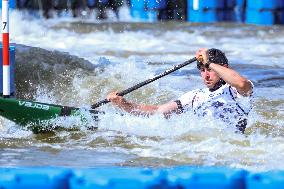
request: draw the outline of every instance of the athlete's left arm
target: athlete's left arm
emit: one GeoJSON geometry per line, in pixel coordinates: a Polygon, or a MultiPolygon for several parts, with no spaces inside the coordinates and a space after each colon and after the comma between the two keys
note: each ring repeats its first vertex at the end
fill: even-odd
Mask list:
{"type": "Polygon", "coordinates": [[[223,66],[216,64],[213,63],[209,65],[209,68],[216,72],[224,81],[233,87],[235,87],[240,94],[244,96],[250,96],[252,93],[253,87],[251,82],[246,78],[240,75],[239,73],[232,69],[227,67],[228,66],[223,66]]]}

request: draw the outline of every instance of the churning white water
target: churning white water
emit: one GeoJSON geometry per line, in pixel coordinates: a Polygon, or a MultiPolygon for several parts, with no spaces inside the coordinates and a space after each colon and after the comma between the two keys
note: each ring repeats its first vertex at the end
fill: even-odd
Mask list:
{"type": "MultiPolygon", "coordinates": [[[[249,124],[245,135],[235,133],[235,128],[229,128],[216,121],[197,117],[189,112],[166,120],[160,114],[148,118],[136,117],[125,113],[109,104],[98,109],[106,112],[97,124],[90,118],[88,124],[98,126],[98,130],[89,130],[77,118],[68,118],[55,121],[66,128],[53,133],[35,134],[5,120],[1,120],[0,166],[52,165],[76,167],[91,167],[101,165],[163,166],[180,165],[216,165],[241,168],[258,171],[284,168],[283,158],[284,154],[284,97],[284,34],[284,26],[265,27],[234,24],[230,23],[214,24],[198,24],[167,22],[161,23],[140,23],[131,21],[126,8],[123,8],[121,22],[110,19],[104,22],[88,19],[55,18],[50,20],[28,17],[17,11],[11,12],[10,37],[12,43],[43,49],[31,54],[20,52],[16,55],[17,64],[27,64],[32,60],[42,66],[39,70],[31,70],[18,74],[17,88],[26,84],[25,90],[21,89],[20,96],[30,96],[30,90],[35,91],[31,98],[39,101],[87,108],[92,104],[105,98],[108,93],[115,90],[120,91],[156,75],[175,65],[194,57],[195,51],[203,47],[209,48],[214,47],[225,51],[232,67],[253,81],[255,86],[255,96],[254,109],[250,115],[249,124]],[[72,68],[72,63],[61,60],[67,54],[81,58],[78,62],[79,68],[72,68]],[[57,63],[52,71],[45,69],[51,59],[57,63]],[[25,79],[34,72],[41,81],[25,79]],[[95,66],[93,70],[84,67],[85,59],[95,66]],[[60,81],[60,76],[65,79],[64,69],[73,74],[65,80],[60,81]],[[71,129],[75,124],[77,129],[71,129]]],[[[127,95],[126,99],[139,103],[157,104],[177,99],[180,95],[190,90],[204,87],[194,63],[178,71],[127,95]]]]}

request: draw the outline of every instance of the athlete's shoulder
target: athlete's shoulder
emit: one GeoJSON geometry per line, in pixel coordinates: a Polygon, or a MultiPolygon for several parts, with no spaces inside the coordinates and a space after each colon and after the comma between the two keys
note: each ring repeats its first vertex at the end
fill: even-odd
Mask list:
{"type": "Polygon", "coordinates": [[[191,102],[197,94],[202,93],[202,89],[194,89],[196,90],[192,90],[185,93],[178,98],[178,99],[181,103],[183,105],[190,103],[191,103],[191,102]]]}
{"type": "Polygon", "coordinates": [[[195,95],[196,94],[205,92],[205,90],[203,89],[196,89],[189,91],[183,94],[181,97],[185,97],[195,95]]]}
{"type": "Polygon", "coordinates": [[[245,95],[245,96],[239,93],[237,89],[235,87],[228,85],[229,86],[229,90],[231,94],[232,92],[231,96],[232,95],[236,98],[249,98],[253,97],[254,89],[254,85],[252,81],[248,80],[251,84],[251,90],[249,95],[245,95]]]}

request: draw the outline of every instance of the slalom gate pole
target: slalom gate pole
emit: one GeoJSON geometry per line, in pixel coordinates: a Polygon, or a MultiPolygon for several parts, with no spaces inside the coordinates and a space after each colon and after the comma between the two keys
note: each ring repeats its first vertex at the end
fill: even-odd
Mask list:
{"type": "Polygon", "coordinates": [[[3,97],[5,98],[9,98],[10,96],[10,84],[11,80],[10,75],[10,64],[9,45],[9,0],[2,0],[2,38],[3,52],[2,51],[3,58],[3,97]]]}

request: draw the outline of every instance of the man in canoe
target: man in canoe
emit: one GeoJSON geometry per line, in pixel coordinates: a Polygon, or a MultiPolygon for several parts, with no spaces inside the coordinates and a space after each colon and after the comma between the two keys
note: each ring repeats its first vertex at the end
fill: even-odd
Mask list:
{"type": "Polygon", "coordinates": [[[179,114],[189,110],[193,111],[197,115],[202,117],[209,116],[213,117],[224,122],[228,125],[236,126],[237,130],[244,134],[247,123],[247,118],[252,106],[253,86],[252,82],[247,79],[234,70],[230,68],[228,61],[224,53],[218,49],[213,48],[209,49],[201,49],[196,52],[197,65],[206,88],[193,90],[186,93],[176,100],[160,105],[143,105],[130,102],[121,96],[117,95],[117,92],[112,92],[106,98],[115,105],[128,112],[135,115],[141,115],[148,116],[156,113],[160,113],[164,114],[166,118],[175,113],[179,114]]]}

